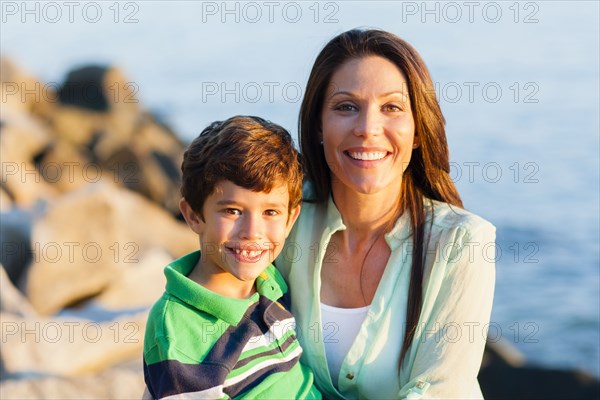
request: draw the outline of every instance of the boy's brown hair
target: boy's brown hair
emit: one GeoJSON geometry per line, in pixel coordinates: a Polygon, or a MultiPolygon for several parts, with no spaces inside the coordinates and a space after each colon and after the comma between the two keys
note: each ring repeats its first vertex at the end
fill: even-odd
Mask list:
{"type": "Polygon", "coordinates": [[[302,186],[303,172],[300,155],[294,146],[291,135],[281,126],[255,116],[235,116],[223,121],[216,121],[210,124],[190,145],[183,155],[181,193],[194,211],[203,219],[202,208],[207,197],[211,195],[218,183],[223,180],[228,180],[241,187],[258,192],[269,192],[276,182],[287,182],[289,193],[289,212],[301,203],[302,197],[302,186]]]}

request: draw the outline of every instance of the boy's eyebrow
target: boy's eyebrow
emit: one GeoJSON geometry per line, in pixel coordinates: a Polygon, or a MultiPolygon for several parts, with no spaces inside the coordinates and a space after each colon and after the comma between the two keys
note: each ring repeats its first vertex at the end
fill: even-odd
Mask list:
{"type": "MultiPolygon", "coordinates": [[[[262,203],[262,206],[270,208],[276,208],[280,207],[283,208],[287,208],[288,204],[283,202],[265,202],[267,203],[262,203]]],[[[236,205],[241,204],[233,200],[225,199],[216,202],[216,204],[220,206],[231,205],[236,205]]]]}

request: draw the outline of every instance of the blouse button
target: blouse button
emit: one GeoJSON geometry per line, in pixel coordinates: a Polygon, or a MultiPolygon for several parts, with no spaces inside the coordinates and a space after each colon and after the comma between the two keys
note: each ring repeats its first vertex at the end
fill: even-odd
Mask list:
{"type": "Polygon", "coordinates": [[[425,385],[425,382],[421,381],[417,381],[416,386],[419,389],[423,389],[425,385]]]}
{"type": "Polygon", "coordinates": [[[346,376],[347,379],[352,380],[354,377],[355,376],[351,373],[348,373],[346,376]]]}

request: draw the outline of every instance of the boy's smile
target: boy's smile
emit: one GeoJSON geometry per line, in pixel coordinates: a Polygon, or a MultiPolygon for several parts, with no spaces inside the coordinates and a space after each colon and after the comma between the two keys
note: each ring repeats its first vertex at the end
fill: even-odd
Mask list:
{"type": "Polygon", "coordinates": [[[217,184],[213,193],[206,198],[203,207],[203,219],[194,213],[186,202],[182,200],[181,210],[189,225],[199,236],[202,256],[198,264],[188,277],[214,292],[230,297],[247,298],[254,292],[254,281],[267,266],[275,259],[282,249],[286,238],[299,213],[299,207],[289,212],[289,191],[287,182],[276,182],[270,192],[256,192],[239,186],[230,181],[225,180],[217,184]]]}

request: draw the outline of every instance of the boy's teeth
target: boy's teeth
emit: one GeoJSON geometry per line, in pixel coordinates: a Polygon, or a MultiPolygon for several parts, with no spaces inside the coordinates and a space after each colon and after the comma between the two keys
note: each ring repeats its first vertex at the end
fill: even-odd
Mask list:
{"type": "Polygon", "coordinates": [[[369,161],[374,160],[378,160],[384,158],[386,154],[385,152],[349,152],[350,156],[355,159],[360,160],[367,160],[369,161]]]}
{"type": "Polygon", "coordinates": [[[236,254],[240,254],[244,257],[249,257],[253,258],[259,256],[262,252],[263,251],[253,250],[249,250],[251,251],[246,250],[234,249],[234,250],[236,254]]]}

